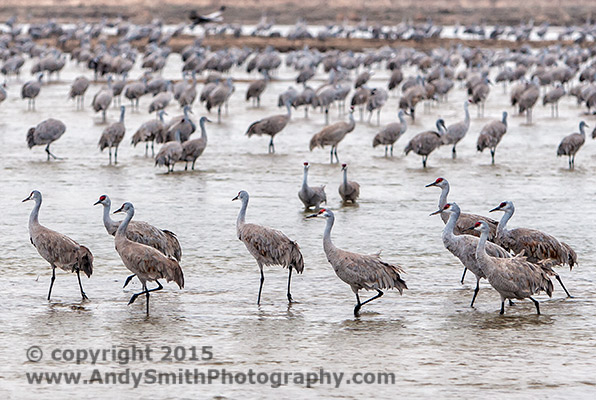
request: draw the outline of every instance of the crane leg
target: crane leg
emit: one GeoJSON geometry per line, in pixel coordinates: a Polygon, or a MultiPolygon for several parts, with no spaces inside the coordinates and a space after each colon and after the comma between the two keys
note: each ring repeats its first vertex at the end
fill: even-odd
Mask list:
{"type": "Polygon", "coordinates": [[[470,303],[470,307],[473,307],[474,305],[474,303],[479,291],[479,278],[477,278],[477,284],[475,289],[474,292],[471,304],[470,303]]]}
{"type": "Polygon", "coordinates": [[[80,272],[77,268],[77,272],[76,270],[79,285],[82,298],[82,300],[88,300],[88,298],[83,289],[80,276],[80,272]]]}
{"type": "Polygon", "coordinates": [[[556,277],[557,281],[558,281],[565,292],[566,293],[568,298],[573,298],[572,294],[571,296],[570,294],[563,283],[559,275],[557,273],[556,277]]]}
{"type": "Polygon", "coordinates": [[[268,152],[268,153],[272,153],[276,152],[274,150],[273,138],[272,136],[269,143],[268,152]]]}
{"type": "Polygon", "coordinates": [[[149,143],[147,142],[146,141],[145,156],[146,158],[148,155],[148,147],[149,143]]]}
{"type": "Polygon", "coordinates": [[[505,303],[504,298],[501,303],[500,315],[503,315],[505,311],[504,301],[505,303]]]}
{"type": "Polygon", "coordinates": [[[152,157],[153,159],[155,155],[154,152],[154,143],[152,140],[151,145],[152,153],[152,157]]]}
{"type": "Polygon", "coordinates": [[[288,282],[287,291],[287,296],[289,303],[293,303],[293,299],[290,292],[290,287],[292,272],[292,268],[290,265],[289,270],[288,282]]]}
{"type": "Polygon", "coordinates": [[[124,289],[129,283],[136,275],[137,274],[133,274],[127,277],[123,286],[124,289]]]}
{"type": "Polygon", "coordinates": [[[117,158],[118,146],[115,147],[114,160],[115,160],[114,163],[117,164],[117,158]]]}
{"type": "Polygon", "coordinates": [[[330,163],[333,163],[333,147],[335,146],[332,146],[330,152],[330,163]]]}
{"type": "Polygon", "coordinates": [[[329,110],[327,107],[325,110],[325,125],[328,125],[329,123],[329,117],[328,119],[329,110]]]}
{"type": "Polygon", "coordinates": [[[334,149],[334,153],[336,160],[336,162],[339,163],[339,160],[337,154],[337,148],[336,145],[334,149]]]}
{"type": "Polygon", "coordinates": [[[377,110],[377,125],[380,126],[380,113],[381,109],[377,110]]]}
{"type": "Polygon", "coordinates": [[[262,265],[259,265],[261,277],[260,280],[260,285],[259,289],[257,305],[260,305],[260,301],[261,297],[262,289],[265,278],[264,279],[264,274],[262,265]]]}
{"type": "Polygon", "coordinates": [[[111,147],[109,147],[109,163],[111,166],[112,162],[112,156],[111,147]]]}
{"type": "Polygon", "coordinates": [[[47,300],[50,301],[51,295],[52,290],[55,279],[55,268],[56,268],[53,264],[52,266],[52,274],[51,281],[48,294],[47,300]]]}
{"type": "Polygon", "coordinates": [[[147,289],[146,284],[143,285],[143,291],[132,295],[130,300],[129,301],[128,305],[134,303],[139,295],[146,294],[147,298],[147,313],[148,311],[148,305],[149,293],[155,291],[157,291],[163,289],[163,287],[160,283],[160,282],[156,280],[158,287],[150,290],[147,289]]]}
{"type": "Polygon", "coordinates": [[[492,149],[490,150],[491,154],[491,164],[493,165],[495,164],[494,159],[496,149],[492,149]]]}
{"type": "Polygon", "coordinates": [[[385,146],[385,157],[387,157],[388,153],[388,146],[385,146]]]}
{"type": "Polygon", "coordinates": [[[195,166],[196,159],[194,160],[193,160],[191,169],[194,170],[195,166]]]}
{"type": "Polygon", "coordinates": [[[359,315],[359,311],[362,306],[380,297],[384,294],[381,290],[377,289],[378,294],[361,303],[358,295],[356,292],[357,304],[354,309],[354,315],[357,316],[359,315]]]}
{"type": "Polygon", "coordinates": [[[533,301],[536,308],[537,314],[538,315],[542,314],[540,313],[539,302],[533,298],[531,297],[528,298],[533,301]]]}
{"type": "Polygon", "coordinates": [[[464,279],[467,271],[467,267],[466,269],[465,267],[462,275],[460,283],[461,282],[462,285],[464,283],[464,279]]]}
{"type": "Polygon", "coordinates": [[[105,123],[106,121],[106,112],[105,108],[102,112],[102,122],[105,123]]]}
{"type": "Polygon", "coordinates": [[[424,168],[426,168],[427,156],[422,156],[423,169],[424,168]]]}
{"type": "Polygon", "coordinates": [[[188,161],[186,161],[185,164],[185,169],[183,170],[187,171],[188,163],[188,161]]]}
{"type": "Polygon", "coordinates": [[[218,109],[218,123],[221,123],[221,105],[218,109]]]}
{"type": "Polygon", "coordinates": [[[452,159],[456,159],[457,154],[456,151],[456,146],[455,143],[452,149],[452,159]]]}

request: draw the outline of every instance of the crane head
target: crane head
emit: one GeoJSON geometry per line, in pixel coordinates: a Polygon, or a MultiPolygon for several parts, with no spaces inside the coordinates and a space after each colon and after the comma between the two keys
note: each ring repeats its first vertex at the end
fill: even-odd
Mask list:
{"type": "Polygon", "coordinates": [[[430,216],[438,214],[444,211],[447,212],[451,211],[451,204],[449,203],[447,203],[443,208],[436,211],[428,215],[430,216]]]}
{"type": "Polygon", "coordinates": [[[25,202],[31,200],[37,200],[37,198],[41,199],[41,194],[39,191],[35,190],[33,191],[32,191],[28,197],[22,200],[22,202],[25,202]]]}
{"type": "Polygon", "coordinates": [[[342,165],[342,171],[346,170],[347,169],[347,165],[348,164],[344,163],[342,165]]]}
{"type": "Polygon", "coordinates": [[[108,206],[112,204],[111,203],[109,197],[106,195],[101,195],[98,200],[93,205],[101,204],[104,205],[108,206]]]}
{"type": "Polygon", "coordinates": [[[496,207],[490,210],[489,212],[500,211],[504,211],[506,212],[511,210],[512,211],[514,210],[513,203],[510,201],[503,201],[496,207]]]}
{"type": "Polygon", "coordinates": [[[244,200],[244,198],[248,199],[249,196],[247,192],[243,190],[241,190],[236,197],[232,199],[232,201],[239,200],[244,200]]]}
{"type": "Polygon", "coordinates": [[[125,202],[120,208],[112,213],[115,214],[121,212],[125,212],[127,213],[131,211],[131,209],[134,214],[134,208],[131,202],[125,202]]]}
{"type": "Polygon", "coordinates": [[[490,230],[487,222],[483,221],[479,221],[475,223],[474,226],[464,229],[464,233],[465,231],[474,230],[479,231],[482,233],[486,232],[487,234],[490,230]]]}
{"type": "Polygon", "coordinates": [[[309,163],[308,162],[304,162],[303,164],[305,169],[308,169],[309,167],[309,163]]]}
{"type": "Polygon", "coordinates": [[[326,218],[333,216],[333,214],[331,210],[329,210],[322,208],[324,209],[320,209],[318,212],[307,216],[306,218],[315,218],[321,216],[325,217],[326,218]]]}
{"type": "Polygon", "coordinates": [[[435,180],[435,181],[431,183],[426,185],[425,187],[428,187],[437,186],[442,188],[446,183],[447,182],[444,178],[440,177],[435,180]]]}

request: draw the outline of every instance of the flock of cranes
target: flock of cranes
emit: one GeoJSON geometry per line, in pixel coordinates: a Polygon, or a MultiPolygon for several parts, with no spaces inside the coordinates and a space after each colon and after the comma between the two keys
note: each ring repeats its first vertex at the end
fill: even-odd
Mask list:
{"type": "MultiPolygon", "coordinates": [[[[394,157],[394,145],[404,136],[410,136],[403,149],[406,155],[412,152],[422,157],[422,166],[427,169],[428,157],[441,146],[450,146],[451,159],[470,157],[456,148],[469,134],[472,118],[469,105],[476,105],[476,117],[484,123],[477,136],[476,150],[489,149],[493,165],[497,148],[505,136],[516,133],[505,110],[500,118],[484,120],[485,104],[498,95],[492,83],[503,83],[518,114],[526,114],[526,125],[537,124],[533,111],[542,93],[543,106],[552,105],[552,118],[558,118],[558,103],[565,95],[573,96],[591,112],[596,105],[596,52],[578,46],[492,50],[459,45],[450,49],[438,48],[425,52],[412,48],[383,48],[359,52],[302,48],[284,55],[273,48],[211,50],[198,40],[181,50],[182,79],[178,81],[162,77],[172,50],[167,46],[171,38],[158,22],[148,28],[152,35],[139,64],[139,51],[132,46],[134,26],[118,29],[119,42],[108,45],[102,26],[78,24],[68,37],[79,45],[71,52],[71,58],[93,70],[94,80],[81,75],[73,81],[67,96],[75,101],[77,110],[85,109],[85,94],[101,77],[107,83],[95,92],[91,105],[106,126],[98,140],[99,150],[108,149],[109,164],[118,163],[118,149],[127,134],[125,116],[139,111],[140,100],[152,95],[147,108],[149,118],[132,134],[131,145],[145,144],[145,157],[150,145],[154,164],[173,172],[176,164],[184,162],[186,171],[203,155],[208,145],[206,125],[234,117],[228,110],[230,102],[237,101],[235,79],[231,76],[241,68],[263,76],[248,84],[244,99],[254,110],[269,107],[261,98],[272,85],[282,64],[296,72],[299,88],[291,87],[279,94],[277,107],[285,107],[285,113],[276,113],[251,123],[240,136],[269,136],[268,153],[275,157],[274,139],[287,128],[302,121],[292,111],[304,107],[304,119],[316,120],[308,109],[321,110],[321,127],[303,147],[311,150],[328,147],[330,164],[339,163],[338,147],[349,134],[356,135],[362,125],[372,126],[375,111],[377,131],[370,141],[373,147],[384,146],[385,157],[394,157]],[[453,90],[466,90],[460,120],[448,123],[443,118],[433,119],[436,130],[418,129],[432,108],[442,109],[453,90]],[[208,113],[217,112],[217,121],[201,116],[196,124],[192,117],[199,101],[208,113]],[[391,71],[389,81],[380,83],[374,74],[384,67],[391,71]],[[395,110],[393,121],[381,126],[381,110],[395,110]],[[119,106],[120,119],[108,125],[108,112],[119,106]],[[167,120],[167,111],[176,107],[176,102],[183,112],[167,120]],[[138,63],[144,70],[136,79],[129,79],[138,63]],[[339,121],[329,122],[332,109],[337,109],[339,121]],[[196,76],[205,74],[200,92],[196,76]],[[121,105],[122,95],[131,105],[121,105]],[[199,127],[202,136],[192,136],[199,127]],[[415,112],[421,102],[425,110],[415,112]],[[358,122],[354,115],[357,108],[360,115],[358,122]],[[156,152],[154,143],[162,145],[156,152]]],[[[449,183],[442,177],[427,185],[441,188],[438,213],[444,222],[443,244],[466,268],[477,278],[471,306],[476,303],[480,280],[485,278],[501,297],[501,314],[505,309],[505,300],[530,299],[540,314],[539,304],[532,296],[540,292],[553,294],[552,278],[557,280],[568,297],[572,297],[553,267],[560,265],[574,266],[578,261],[574,249],[547,233],[525,228],[506,229],[515,209],[509,200],[490,211],[503,211],[500,222],[481,215],[463,213],[456,203],[448,201],[449,183]]],[[[134,206],[127,201],[114,213],[126,213],[122,222],[110,217],[111,200],[103,194],[95,204],[102,205],[105,230],[114,237],[116,250],[130,274],[124,286],[136,277],[141,282],[142,291],[133,295],[128,304],[145,294],[148,315],[150,293],[164,288],[159,280],[173,281],[183,289],[182,250],[176,234],[134,219],[134,206]]],[[[326,222],[323,238],[323,251],[339,279],[349,285],[356,297],[355,316],[362,306],[382,296],[387,289],[408,290],[401,267],[382,260],[379,255],[360,254],[337,248],[330,238],[336,215],[328,207],[320,208],[327,201],[326,186],[309,186],[308,177],[311,163],[303,163],[303,180],[298,195],[306,210],[314,209],[306,218],[324,218],[326,222]],[[361,302],[360,290],[376,291],[374,296],[361,302]]],[[[290,286],[293,271],[303,273],[306,265],[298,243],[278,230],[245,221],[250,194],[241,190],[234,199],[242,203],[236,222],[237,236],[257,262],[261,275],[257,303],[261,303],[265,266],[278,265],[288,269],[287,300],[293,302],[290,286]]],[[[33,79],[22,86],[21,95],[32,115],[42,106],[35,101],[43,98],[44,81],[66,66],[66,55],[59,49],[38,45],[32,37],[15,39],[21,32],[0,37],[0,56],[6,78],[18,77],[26,55],[36,60],[32,68],[33,79]]],[[[87,299],[80,280],[80,271],[90,277],[93,271],[92,251],[65,236],[42,226],[37,219],[42,201],[41,193],[34,190],[26,200],[36,201],[29,222],[30,241],[53,269],[48,300],[54,283],[56,267],[76,273],[82,298],[87,299]]],[[[66,131],[68,125],[52,117],[29,129],[25,137],[28,147],[45,146],[48,161],[58,158],[49,149],[66,131]]],[[[579,122],[579,131],[562,139],[556,154],[569,157],[569,169],[575,166],[575,156],[585,141],[587,122],[579,122]]],[[[343,162],[338,192],[344,204],[359,202],[360,184],[348,179],[348,164],[343,162]]],[[[8,97],[3,87],[0,91],[0,103],[8,97]]],[[[207,22],[196,16],[196,24],[207,22]]],[[[215,22],[219,14],[208,17],[215,22]]]]}

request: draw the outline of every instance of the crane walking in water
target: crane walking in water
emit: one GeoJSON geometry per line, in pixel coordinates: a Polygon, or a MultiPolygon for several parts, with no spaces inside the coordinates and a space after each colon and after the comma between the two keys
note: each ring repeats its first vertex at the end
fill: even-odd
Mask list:
{"type": "Polygon", "coordinates": [[[309,215],[307,218],[314,218],[320,216],[326,218],[326,225],[324,233],[323,245],[325,253],[337,276],[343,281],[349,285],[356,296],[357,303],[354,309],[354,315],[357,317],[362,306],[384,295],[382,289],[397,289],[402,294],[404,289],[408,289],[405,282],[400,276],[400,273],[405,273],[401,267],[392,265],[385,262],[380,259],[380,254],[368,255],[359,254],[343,250],[336,247],[331,240],[331,232],[335,218],[331,210],[322,209],[316,214],[309,215]],[[361,303],[358,292],[362,289],[367,290],[376,290],[378,294],[367,300],[361,303]]]}
{"type": "Polygon", "coordinates": [[[352,181],[348,181],[347,176],[347,164],[342,164],[343,180],[340,185],[338,190],[343,202],[346,203],[348,202],[355,203],[359,196],[360,192],[360,185],[356,182],[352,181]]]}
{"type": "Polygon", "coordinates": [[[501,295],[501,307],[500,314],[504,314],[504,303],[506,299],[523,299],[528,298],[534,302],[536,308],[537,314],[540,314],[539,303],[531,296],[542,291],[546,292],[550,297],[552,296],[553,286],[549,276],[550,267],[543,265],[539,265],[526,261],[526,258],[520,255],[512,258],[498,258],[489,256],[486,251],[486,246],[489,230],[488,224],[483,221],[479,221],[470,229],[475,229],[480,231],[481,235],[477,245],[476,254],[476,258],[479,266],[491,285],[501,295]]]}
{"type": "Polygon", "coordinates": [[[92,275],[93,269],[93,255],[87,247],[80,245],[70,238],[62,234],[47,228],[41,225],[38,220],[39,212],[42,201],[42,194],[35,189],[23,202],[31,200],[35,200],[35,205],[31,213],[29,220],[29,230],[30,240],[39,253],[45,260],[49,262],[52,268],[52,276],[47,299],[50,300],[52,289],[55,279],[55,273],[56,267],[68,272],[76,272],[83,301],[88,299],[82,287],[80,276],[80,271],[84,272],[88,278],[92,275]]]}
{"type": "Polygon", "coordinates": [[[167,282],[173,281],[178,284],[181,290],[184,286],[184,277],[183,272],[177,260],[164,256],[161,252],[150,246],[132,241],[127,238],[127,229],[134,215],[134,206],[128,202],[123,205],[113,213],[126,212],[126,216],[117,229],[115,236],[115,247],[125,265],[133,274],[137,276],[141,283],[143,288],[142,292],[133,294],[127,305],[134,303],[138,296],[144,294],[146,295],[146,313],[149,314],[149,301],[150,293],[164,288],[157,279],[166,279],[167,282]],[[147,282],[155,281],[158,286],[153,289],[147,289],[147,282]]]}
{"type": "MultiPolygon", "coordinates": [[[[515,209],[512,201],[503,201],[489,212],[503,211],[504,214],[498,225],[497,232],[497,236],[495,242],[499,245],[515,254],[523,254],[529,262],[536,263],[545,262],[551,265],[563,265],[568,264],[571,270],[577,262],[577,256],[574,250],[567,244],[550,235],[534,229],[520,228],[509,230],[506,228],[507,223],[514,213],[515,209]]],[[[560,277],[557,273],[553,274],[564,290],[568,297],[572,297],[564,285],[560,277]]]]}
{"type": "Polygon", "coordinates": [[[59,139],[64,134],[66,127],[64,123],[58,120],[51,118],[43,121],[35,127],[32,127],[28,130],[26,138],[29,149],[37,145],[42,145],[46,144],[45,152],[47,153],[47,161],[50,161],[50,156],[55,159],[60,159],[50,152],[50,144],[59,139]]]}
{"type": "Polygon", "coordinates": [[[305,210],[311,207],[318,208],[322,202],[326,202],[325,185],[314,187],[308,186],[308,171],[310,167],[308,162],[304,162],[303,182],[302,183],[301,189],[298,193],[298,196],[305,206],[305,210]]]}
{"type": "Polygon", "coordinates": [[[241,200],[242,204],[241,209],[238,215],[236,224],[238,237],[245,245],[250,254],[255,258],[259,267],[261,277],[257,304],[260,305],[261,294],[264,281],[264,276],[263,267],[270,265],[278,265],[289,268],[287,291],[287,296],[289,303],[294,302],[290,292],[290,287],[292,272],[294,268],[298,274],[302,273],[304,269],[303,257],[297,243],[291,240],[284,234],[280,231],[267,227],[255,224],[245,223],[245,217],[250,195],[242,189],[232,201],[241,200]]]}
{"type": "Polygon", "coordinates": [[[582,120],[579,125],[579,133],[574,133],[564,137],[559,145],[557,152],[557,156],[566,155],[569,157],[569,169],[573,169],[574,165],[575,155],[583,145],[585,142],[585,128],[589,126],[582,120]]]}
{"type": "Polygon", "coordinates": [[[347,134],[353,131],[355,127],[355,121],[353,115],[354,109],[353,105],[350,109],[349,118],[349,122],[345,122],[341,121],[326,127],[312,137],[309,146],[310,151],[311,151],[318,146],[322,148],[327,145],[331,145],[330,156],[330,163],[333,163],[333,157],[335,154],[336,162],[340,162],[337,155],[337,146],[347,134]]]}

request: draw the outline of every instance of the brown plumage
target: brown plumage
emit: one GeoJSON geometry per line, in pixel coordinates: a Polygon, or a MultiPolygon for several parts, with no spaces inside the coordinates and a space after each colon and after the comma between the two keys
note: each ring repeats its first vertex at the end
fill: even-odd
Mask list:
{"type": "Polygon", "coordinates": [[[88,298],[83,290],[80,278],[80,271],[84,272],[89,278],[93,272],[93,255],[87,247],[80,245],[70,238],[62,234],[47,228],[41,225],[38,220],[39,212],[42,201],[42,194],[38,191],[33,191],[28,198],[22,201],[35,200],[35,206],[32,211],[29,220],[29,230],[30,240],[39,253],[45,260],[49,262],[52,268],[52,277],[47,299],[50,300],[55,277],[55,271],[56,267],[68,272],[76,272],[79,284],[81,295],[84,300],[88,298]]]}
{"type": "Polygon", "coordinates": [[[260,107],[260,98],[262,94],[265,90],[267,86],[267,80],[265,79],[255,81],[251,82],[247,89],[246,96],[246,102],[252,98],[254,99],[253,104],[256,100],[256,107],[260,107]]]}
{"type": "Polygon", "coordinates": [[[207,135],[205,125],[206,122],[211,122],[205,117],[201,117],[199,123],[202,133],[200,138],[195,139],[187,141],[182,144],[182,153],[181,160],[186,162],[185,169],[187,171],[188,162],[192,162],[192,170],[194,170],[195,163],[197,158],[201,156],[205,149],[207,145],[207,135]]]}
{"type": "Polygon", "coordinates": [[[481,131],[477,141],[477,150],[481,152],[486,148],[490,148],[492,164],[494,164],[494,157],[496,152],[496,148],[507,131],[507,113],[505,110],[502,115],[502,120],[491,121],[484,126],[481,131]]]}
{"type": "Polygon", "coordinates": [[[388,148],[390,146],[390,153],[393,157],[393,146],[396,141],[404,134],[407,129],[407,124],[404,117],[404,111],[400,109],[398,113],[399,122],[393,122],[387,125],[374,137],[373,142],[373,148],[379,145],[385,145],[385,156],[387,156],[388,148]]]}
{"type": "Polygon", "coordinates": [[[355,107],[358,106],[360,111],[360,121],[364,120],[363,119],[363,115],[364,109],[370,95],[371,90],[366,87],[359,87],[352,96],[351,101],[351,106],[355,107]]]}
{"type": "Polygon", "coordinates": [[[331,145],[330,162],[333,163],[333,155],[335,155],[337,163],[339,160],[337,154],[337,146],[343,139],[345,135],[353,131],[355,127],[355,121],[353,115],[354,109],[352,105],[350,109],[349,118],[349,122],[337,122],[324,128],[311,138],[309,146],[311,152],[316,146],[323,148],[328,145],[331,145]]]}
{"type": "Polygon", "coordinates": [[[281,231],[259,225],[245,223],[245,219],[246,211],[249,199],[249,194],[245,191],[240,191],[236,197],[231,200],[242,200],[242,206],[237,219],[237,236],[245,245],[250,254],[255,258],[259,267],[261,276],[259,292],[257,304],[260,304],[261,295],[264,279],[263,266],[274,265],[278,265],[289,269],[287,292],[287,297],[289,302],[293,301],[290,291],[292,269],[295,269],[297,273],[302,273],[304,269],[304,263],[302,254],[297,243],[291,240],[284,234],[281,231]]]}
{"type": "MultiPolygon", "coordinates": [[[[171,231],[159,229],[148,223],[143,221],[131,221],[126,231],[126,237],[132,241],[150,246],[156,249],[168,257],[172,257],[179,261],[181,260],[182,252],[180,244],[175,234],[171,231]]],[[[108,233],[114,237],[121,221],[115,221],[110,217],[111,199],[106,195],[101,195],[98,200],[94,205],[100,204],[104,207],[103,216],[103,223],[108,233]]]]}
{"type": "Polygon", "coordinates": [[[116,148],[115,149],[114,156],[114,163],[117,164],[117,157],[118,147],[123,138],[125,134],[124,116],[125,112],[125,107],[121,105],[121,113],[119,122],[114,123],[105,128],[101,136],[98,144],[101,152],[106,148],[110,149],[109,150],[109,163],[112,164],[112,147],[116,148]]]}
{"type": "Polygon", "coordinates": [[[532,110],[538,99],[540,94],[540,89],[538,83],[534,82],[533,84],[529,85],[525,91],[520,95],[518,100],[519,112],[520,114],[526,111],[526,122],[531,125],[532,121],[532,110]]]}
{"type": "Polygon", "coordinates": [[[336,247],[331,240],[331,232],[334,222],[334,213],[330,210],[322,209],[316,214],[311,215],[307,218],[321,216],[327,219],[323,242],[324,251],[337,276],[343,281],[349,285],[356,296],[357,303],[354,309],[354,315],[358,317],[361,306],[383,295],[382,289],[396,289],[402,294],[404,289],[408,289],[405,282],[399,274],[404,272],[401,267],[389,264],[380,259],[380,254],[364,255],[343,250],[336,247]],[[376,290],[378,294],[367,300],[361,303],[358,293],[360,289],[369,290],[376,290]]]}
{"type": "Polygon", "coordinates": [[[423,168],[426,168],[427,158],[432,152],[443,144],[442,135],[445,129],[444,122],[441,118],[435,123],[439,132],[433,131],[427,131],[419,133],[410,140],[404,150],[406,157],[411,150],[422,157],[423,168]]]}
{"type": "Polygon", "coordinates": [[[57,157],[50,152],[50,144],[59,139],[64,134],[66,127],[64,123],[58,120],[51,118],[43,121],[36,126],[29,129],[26,136],[27,145],[30,148],[37,145],[46,145],[47,160],[50,161],[50,156],[57,160],[57,157]]]}
{"type": "MultiPolygon", "coordinates": [[[[490,211],[504,211],[504,214],[498,226],[495,242],[504,248],[516,254],[523,254],[529,262],[536,263],[542,262],[551,265],[569,265],[571,270],[577,262],[577,256],[574,250],[567,244],[556,239],[555,237],[534,229],[520,228],[509,230],[506,227],[508,221],[513,215],[515,208],[511,201],[506,201],[490,211]]],[[[564,289],[568,297],[571,297],[561,280],[558,274],[555,273],[556,278],[564,289]]]]}
{"type": "Polygon", "coordinates": [[[162,135],[156,135],[156,143],[164,143],[176,140],[175,136],[176,132],[180,132],[180,141],[183,142],[187,141],[196,129],[196,125],[189,115],[192,111],[190,106],[187,105],[183,107],[183,114],[172,118],[166,125],[162,135]]]}
{"type": "Polygon", "coordinates": [[[589,126],[582,120],[579,125],[579,133],[574,133],[567,136],[561,141],[557,150],[557,156],[567,155],[569,158],[569,169],[574,168],[574,163],[575,155],[577,152],[585,142],[585,127],[589,126]]]}
{"type": "Polygon", "coordinates": [[[180,161],[183,153],[183,149],[182,145],[180,141],[180,131],[176,131],[175,135],[176,139],[165,143],[155,157],[155,166],[164,166],[168,167],[168,173],[173,172],[174,168],[176,162],[180,161]]]}
{"type": "Polygon", "coordinates": [[[112,102],[113,95],[111,85],[111,77],[108,80],[108,88],[103,88],[98,91],[94,96],[92,102],[92,107],[96,113],[97,112],[102,111],[102,122],[106,123],[106,113],[110,106],[112,102]]]}
{"type": "Polygon", "coordinates": [[[287,114],[276,115],[259,120],[251,124],[246,133],[249,138],[253,135],[268,135],[271,137],[268,149],[268,153],[274,153],[275,151],[273,140],[275,136],[285,128],[291,118],[291,106],[290,101],[286,101],[287,114]]]}
{"type": "Polygon", "coordinates": [[[70,89],[69,94],[69,98],[75,99],[77,108],[77,110],[80,106],[81,110],[84,106],[84,96],[89,86],[89,80],[83,76],[78,76],[73,82],[70,89]]]}
{"type": "Polygon", "coordinates": [[[551,104],[551,116],[555,118],[555,112],[557,118],[559,116],[558,105],[559,100],[565,95],[565,91],[562,85],[559,85],[554,88],[548,91],[543,97],[543,106],[546,106],[547,104],[551,104]]]}
{"type": "Polygon", "coordinates": [[[126,236],[126,231],[130,222],[134,215],[134,206],[130,203],[124,203],[121,208],[115,211],[115,213],[125,211],[127,215],[118,228],[115,237],[115,247],[122,260],[125,265],[140,281],[143,287],[143,291],[132,296],[128,304],[132,304],[140,294],[146,294],[146,311],[149,315],[149,300],[150,292],[161,290],[163,287],[158,280],[164,278],[168,282],[173,281],[182,289],[184,286],[184,274],[178,262],[173,258],[169,258],[165,256],[159,251],[152,247],[129,240],[126,236]],[[148,290],[146,284],[151,281],[155,281],[159,287],[148,290]]]}
{"type": "Polygon", "coordinates": [[[355,203],[359,196],[360,192],[360,185],[356,182],[347,180],[347,164],[342,164],[343,180],[338,189],[338,191],[344,203],[350,202],[355,203]]]}
{"type": "Polygon", "coordinates": [[[155,155],[154,150],[154,143],[157,137],[163,137],[167,134],[166,130],[166,126],[163,119],[163,116],[166,112],[162,110],[158,112],[159,120],[152,119],[142,124],[138,129],[133,136],[131,140],[131,144],[136,147],[137,144],[141,142],[146,142],[145,155],[146,157],[148,154],[148,146],[151,142],[152,154],[152,158],[155,155]]]}
{"type": "Polygon", "coordinates": [[[543,291],[550,297],[552,296],[553,286],[549,276],[555,273],[547,264],[533,264],[520,255],[512,258],[498,258],[489,256],[486,251],[486,242],[489,230],[488,226],[485,221],[480,221],[475,224],[475,228],[481,232],[476,251],[476,258],[481,269],[494,289],[498,291],[501,297],[501,307],[500,314],[504,314],[504,303],[506,299],[523,299],[528,298],[534,302],[536,308],[537,314],[540,314],[539,303],[530,296],[543,291]]]}

